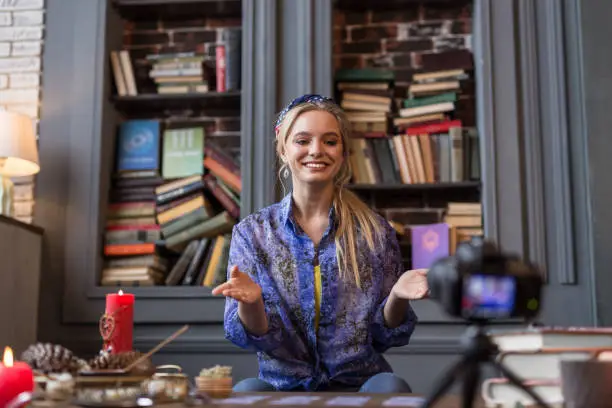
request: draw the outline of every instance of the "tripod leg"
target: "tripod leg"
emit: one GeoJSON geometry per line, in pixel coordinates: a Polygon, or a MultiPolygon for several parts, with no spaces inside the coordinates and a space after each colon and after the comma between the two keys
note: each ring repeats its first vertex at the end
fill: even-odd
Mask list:
{"type": "Polygon", "coordinates": [[[468,363],[467,359],[463,358],[449,369],[443,377],[439,381],[434,387],[432,391],[426,398],[421,408],[428,408],[432,407],[435,402],[444,394],[453,383],[462,373],[468,363]]]}
{"type": "Polygon", "coordinates": [[[473,407],[474,399],[480,376],[480,368],[478,363],[474,363],[467,365],[466,370],[464,374],[463,391],[462,404],[463,408],[469,408],[473,407]]]}
{"type": "Polygon", "coordinates": [[[510,370],[497,361],[493,360],[491,362],[495,368],[497,368],[509,381],[509,382],[529,395],[537,404],[539,406],[547,408],[551,407],[543,401],[533,390],[523,385],[522,380],[518,377],[510,370]]]}

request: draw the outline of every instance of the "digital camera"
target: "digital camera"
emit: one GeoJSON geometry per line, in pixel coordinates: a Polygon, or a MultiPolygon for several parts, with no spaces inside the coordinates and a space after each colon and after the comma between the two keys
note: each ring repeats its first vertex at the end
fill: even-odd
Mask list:
{"type": "Polygon", "coordinates": [[[434,262],[427,275],[427,279],[431,298],[439,303],[449,315],[472,321],[483,321],[499,319],[520,318],[530,319],[536,317],[540,310],[543,280],[541,271],[535,265],[525,262],[516,256],[503,253],[491,242],[475,237],[470,241],[459,244],[454,255],[442,258],[434,262]]]}

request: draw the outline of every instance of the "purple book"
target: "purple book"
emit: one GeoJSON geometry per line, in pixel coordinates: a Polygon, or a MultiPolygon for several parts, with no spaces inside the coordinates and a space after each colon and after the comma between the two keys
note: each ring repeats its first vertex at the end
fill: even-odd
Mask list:
{"type": "Polygon", "coordinates": [[[449,225],[445,223],[434,224],[415,226],[411,226],[412,252],[412,268],[415,269],[425,268],[426,269],[430,268],[433,263],[440,258],[448,256],[450,247],[449,238],[449,225]]]}

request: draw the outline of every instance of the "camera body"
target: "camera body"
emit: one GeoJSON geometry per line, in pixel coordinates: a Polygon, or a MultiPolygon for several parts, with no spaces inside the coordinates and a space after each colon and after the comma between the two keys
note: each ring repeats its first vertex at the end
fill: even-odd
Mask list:
{"type": "Polygon", "coordinates": [[[540,310],[543,280],[541,271],[535,266],[525,262],[516,256],[504,254],[491,242],[475,237],[471,241],[460,243],[454,255],[439,259],[431,267],[427,275],[430,297],[437,301],[449,315],[472,321],[485,321],[498,319],[521,318],[530,319],[536,317],[540,310]]]}

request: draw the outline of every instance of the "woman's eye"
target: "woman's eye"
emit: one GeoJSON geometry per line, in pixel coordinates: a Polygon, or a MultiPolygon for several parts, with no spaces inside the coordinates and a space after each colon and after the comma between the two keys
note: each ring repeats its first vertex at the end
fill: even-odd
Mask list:
{"type": "Polygon", "coordinates": [[[330,140],[326,142],[327,145],[331,146],[335,146],[339,143],[335,140],[330,140]]]}
{"type": "Polygon", "coordinates": [[[295,143],[299,145],[305,145],[309,142],[307,140],[303,139],[298,139],[300,140],[296,140],[295,143]]]}

